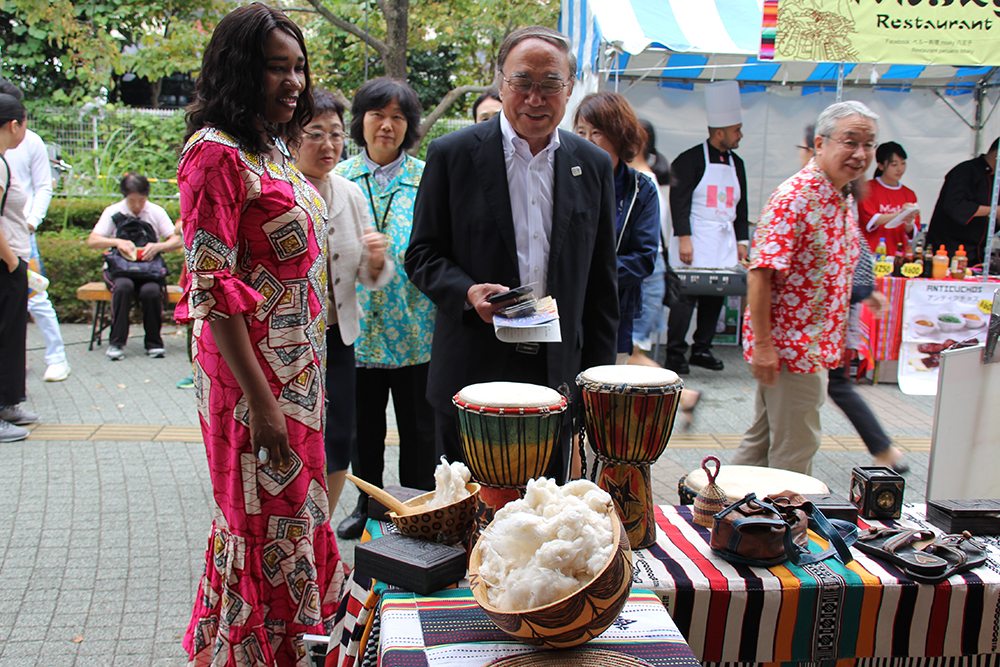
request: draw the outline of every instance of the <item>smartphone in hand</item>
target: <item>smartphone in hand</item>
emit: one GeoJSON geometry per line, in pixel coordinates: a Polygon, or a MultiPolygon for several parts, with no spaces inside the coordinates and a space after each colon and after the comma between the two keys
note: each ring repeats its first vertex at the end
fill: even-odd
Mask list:
{"type": "Polygon", "coordinates": [[[524,285],[505,292],[492,295],[486,300],[491,304],[496,304],[513,299],[517,299],[532,292],[533,288],[530,286],[524,285]]]}

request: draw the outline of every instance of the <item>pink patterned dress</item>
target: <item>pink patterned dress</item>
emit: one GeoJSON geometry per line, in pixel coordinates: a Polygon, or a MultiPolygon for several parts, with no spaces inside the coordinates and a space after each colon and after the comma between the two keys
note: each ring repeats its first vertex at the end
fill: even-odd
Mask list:
{"type": "Polygon", "coordinates": [[[175,313],[179,322],[194,321],[193,359],[201,425],[211,474],[215,508],[205,567],[184,645],[193,665],[306,666],[303,633],[329,634],[347,569],[340,559],[329,521],[324,472],[323,419],[325,357],[324,338],[327,296],[325,206],[313,188],[287,158],[279,165],[265,156],[245,153],[228,135],[208,127],[190,138],[181,158],[178,174],[190,284],[175,313]],[[285,414],[294,463],[287,472],[276,472],[259,463],[249,440],[247,401],[218,348],[207,323],[225,317],[244,317],[256,358],[285,414]]]}

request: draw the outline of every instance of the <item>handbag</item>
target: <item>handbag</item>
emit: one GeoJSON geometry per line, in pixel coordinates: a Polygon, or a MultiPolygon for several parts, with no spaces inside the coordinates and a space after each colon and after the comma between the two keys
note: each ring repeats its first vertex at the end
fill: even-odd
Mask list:
{"type": "MultiPolygon", "coordinates": [[[[158,254],[149,261],[132,261],[121,254],[116,247],[104,253],[108,275],[113,279],[124,277],[142,281],[158,281],[165,285],[165,279],[169,271],[162,256],[158,254]]],[[[156,232],[150,224],[133,215],[118,212],[111,217],[116,229],[116,237],[131,241],[136,248],[141,248],[157,240],[156,232]]]]}
{"type": "Polygon", "coordinates": [[[857,526],[845,521],[826,518],[812,503],[794,491],[785,491],[759,500],[753,492],[716,514],[711,532],[710,545],[713,552],[730,562],[755,566],[770,567],[789,560],[796,565],[808,564],[834,557],[846,564],[853,560],[848,546],[857,540],[857,526]],[[821,552],[811,552],[808,548],[809,541],[807,529],[811,529],[829,542],[831,547],[821,552]]]}
{"type": "Polygon", "coordinates": [[[108,274],[112,279],[126,277],[134,280],[147,281],[158,281],[165,284],[165,279],[169,271],[162,256],[158,255],[147,261],[131,261],[120,254],[116,248],[110,250],[104,254],[108,274]]]}

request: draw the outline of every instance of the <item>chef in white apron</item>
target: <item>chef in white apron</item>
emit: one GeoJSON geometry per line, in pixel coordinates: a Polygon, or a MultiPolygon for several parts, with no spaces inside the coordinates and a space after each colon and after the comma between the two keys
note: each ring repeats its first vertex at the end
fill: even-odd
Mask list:
{"type": "MultiPolygon", "coordinates": [[[[697,268],[729,269],[746,259],[748,252],[746,205],[741,205],[744,194],[736,164],[743,165],[732,150],[738,147],[742,128],[738,82],[726,81],[707,85],[705,90],[709,133],[708,141],[681,154],[674,162],[674,172],[679,180],[687,178],[687,187],[673,188],[671,196],[671,209],[688,212],[687,225],[675,223],[675,230],[669,248],[671,265],[676,269],[697,268]],[[674,207],[674,192],[678,193],[678,207],[674,207]],[[737,229],[743,238],[738,242],[737,229]],[[693,189],[690,184],[697,179],[693,189]]],[[[724,300],[721,296],[683,296],[680,303],[672,304],[668,325],[667,366],[679,373],[688,373],[687,335],[695,305],[699,311],[689,363],[714,370],[723,370],[723,362],[711,354],[711,344],[724,300]]]]}

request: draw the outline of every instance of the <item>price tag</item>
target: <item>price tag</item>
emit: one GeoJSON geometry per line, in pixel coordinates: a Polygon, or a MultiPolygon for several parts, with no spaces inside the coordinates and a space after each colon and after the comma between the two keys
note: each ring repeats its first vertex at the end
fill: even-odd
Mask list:
{"type": "Polygon", "coordinates": [[[875,263],[874,268],[874,273],[876,277],[884,277],[889,276],[892,274],[894,266],[891,262],[880,261],[875,263]]]}
{"type": "Polygon", "coordinates": [[[923,267],[922,263],[913,262],[905,264],[901,267],[901,273],[904,277],[911,278],[916,278],[921,276],[923,272],[923,267]]]}
{"type": "Polygon", "coordinates": [[[979,301],[978,306],[981,311],[986,314],[991,314],[992,308],[992,300],[984,298],[979,301]]]}

